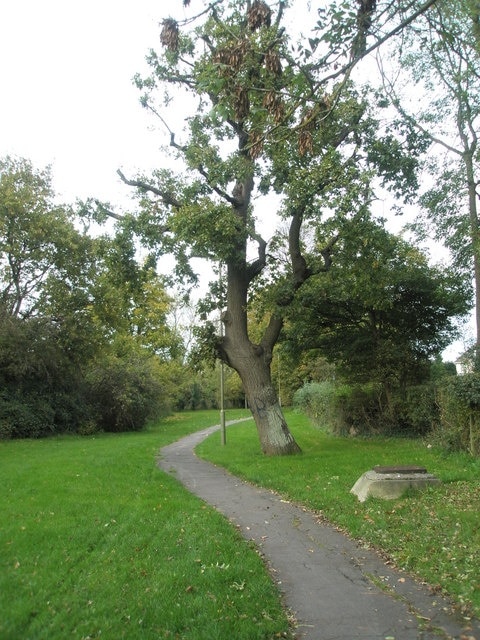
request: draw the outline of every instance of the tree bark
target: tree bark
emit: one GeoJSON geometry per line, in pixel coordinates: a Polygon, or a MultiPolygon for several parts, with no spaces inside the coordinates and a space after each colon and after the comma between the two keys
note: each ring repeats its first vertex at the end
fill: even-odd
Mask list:
{"type": "Polygon", "coordinates": [[[476,338],[475,361],[475,369],[480,372],[480,237],[477,207],[477,197],[473,158],[473,152],[464,152],[463,157],[466,170],[467,181],[469,202],[469,210],[470,230],[472,246],[473,261],[475,304],[476,338]]]}
{"type": "MultiPolygon", "coordinates": [[[[245,259],[227,263],[227,307],[222,319],[224,326],[224,335],[219,344],[219,356],[240,375],[249,407],[252,412],[257,428],[261,449],[267,455],[288,455],[302,452],[289,430],[271,379],[271,365],[273,349],[281,326],[271,329],[276,323],[271,321],[261,344],[255,344],[248,338],[247,299],[249,285],[253,276],[245,259]]],[[[239,246],[238,256],[245,257],[246,246],[239,246]]]]}
{"type": "Polygon", "coordinates": [[[272,383],[270,365],[271,359],[262,347],[249,342],[241,347],[237,346],[232,349],[232,356],[228,363],[237,370],[243,383],[248,405],[254,417],[261,447],[264,454],[274,456],[296,454],[302,452],[289,429],[279,403],[276,391],[272,383]]]}

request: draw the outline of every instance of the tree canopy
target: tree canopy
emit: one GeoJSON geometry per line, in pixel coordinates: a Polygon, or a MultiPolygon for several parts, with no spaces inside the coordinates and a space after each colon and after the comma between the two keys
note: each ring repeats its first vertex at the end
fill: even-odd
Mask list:
{"type": "Polygon", "coordinates": [[[6,157],[0,161],[0,302],[13,317],[33,315],[38,305],[38,290],[48,277],[60,274],[68,261],[68,253],[75,249],[78,238],[72,223],[72,212],[68,208],[55,204],[51,181],[50,169],[34,170],[29,161],[6,157]]]}
{"type": "Polygon", "coordinates": [[[419,384],[429,377],[430,362],[437,357],[456,335],[455,318],[465,314],[469,307],[469,293],[452,270],[429,266],[426,258],[417,248],[387,231],[377,223],[366,219],[362,224],[356,224],[354,236],[344,233],[340,241],[342,245],[328,273],[322,278],[311,278],[301,292],[291,309],[286,329],[286,343],[297,355],[303,349],[316,349],[336,365],[337,372],[350,382],[377,382],[389,389],[405,388],[407,384],[419,384]]]}

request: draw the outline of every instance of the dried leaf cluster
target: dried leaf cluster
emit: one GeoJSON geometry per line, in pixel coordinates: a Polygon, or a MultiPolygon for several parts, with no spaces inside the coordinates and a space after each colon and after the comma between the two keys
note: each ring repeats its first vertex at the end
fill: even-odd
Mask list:
{"type": "Polygon", "coordinates": [[[171,51],[177,51],[179,43],[179,29],[178,24],[175,20],[171,18],[163,19],[162,26],[162,30],[160,36],[161,44],[171,51]]]}
{"type": "Polygon", "coordinates": [[[313,139],[312,132],[316,126],[316,112],[312,109],[307,109],[303,115],[300,125],[298,137],[298,144],[299,154],[302,156],[309,152],[313,152],[313,139]]]}
{"type": "Polygon", "coordinates": [[[261,132],[251,132],[249,136],[249,154],[252,160],[254,160],[260,156],[263,150],[264,138],[261,132]]]}
{"type": "MultiPolygon", "coordinates": [[[[237,71],[239,70],[244,60],[248,50],[249,44],[247,40],[241,40],[233,46],[221,48],[216,51],[213,57],[213,62],[221,65],[225,65],[225,69],[223,71],[223,74],[231,75],[231,70],[237,71]],[[232,69],[226,69],[226,67],[230,67],[232,69]]],[[[222,73],[221,69],[219,73],[222,73]]]]}
{"type": "Polygon", "coordinates": [[[234,106],[236,119],[240,121],[244,120],[247,116],[249,112],[250,106],[249,93],[246,89],[239,85],[235,89],[235,97],[234,106]]]}
{"type": "Polygon", "coordinates": [[[264,62],[265,60],[265,68],[270,72],[277,76],[280,76],[282,72],[282,68],[280,58],[278,52],[272,49],[270,49],[266,52],[264,62]]]}
{"type": "Polygon", "coordinates": [[[285,106],[282,100],[280,95],[275,91],[271,90],[266,93],[263,100],[263,105],[268,111],[272,116],[277,123],[282,121],[285,115],[285,106]]]}
{"type": "Polygon", "coordinates": [[[262,0],[254,0],[254,1],[248,11],[248,15],[247,16],[249,28],[254,31],[264,26],[270,27],[271,23],[271,16],[272,12],[269,6],[262,0]]]}
{"type": "Polygon", "coordinates": [[[298,147],[300,156],[304,156],[308,152],[313,153],[313,138],[311,132],[306,130],[301,130],[298,137],[298,147]]]}

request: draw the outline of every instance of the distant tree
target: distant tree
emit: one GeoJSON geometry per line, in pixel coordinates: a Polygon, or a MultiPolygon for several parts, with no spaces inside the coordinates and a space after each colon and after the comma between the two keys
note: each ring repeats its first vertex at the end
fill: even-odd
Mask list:
{"type": "Polygon", "coordinates": [[[0,159],[0,301],[4,309],[13,317],[33,315],[37,306],[39,290],[49,275],[60,268],[68,258],[71,251],[79,237],[73,226],[71,209],[55,203],[49,168],[36,171],[28,160],[8,157],[0,159]]]}
{"type": "Polygon", "coordinates": [[[406,91],[392,84],[391,77],[400,77],[395,73],[385,74],[385,86],[390,99],[408,126],[415,126],[432,143],[424,166],[432,175],[432,186],[424,191],[420,201],[424,214],[423,224],[415,227],[425,237],[436,237],[451,250],[456,265],[469,281],[474,280],[475,302],[477,367],[480,362],[480,236],[478,204],[480,176],[480,151],[478,143],[478,134],[480,123],[480,87],[479,4],[472,0],[459,0],[455,2],[439,2],[416,22],[415,28],[405,29],[400,59],[402,69],[408,73],[406,91]],[[410,97],[412,79],[423,99],[412,101],[410,97]]]}
{"type": "Polygon", "coordinates": [[[0,163],[0,437],[39,436],[62,431],[76,431],[85,423],[97,423],[97,428],[117,430],[143,427],[149,417],[174,405],[181,372],[176,362],[184,357],[181,337],[169,328],[167,321],[170,305],[163,279],[156,274],[153,260],[138,261],[134,237],[128,226],[117,228],[112,236],[91,237],[83,230],[78,208],[56,205],[48,170],[36,170],[29,161],[5,158],[0,163]]]}

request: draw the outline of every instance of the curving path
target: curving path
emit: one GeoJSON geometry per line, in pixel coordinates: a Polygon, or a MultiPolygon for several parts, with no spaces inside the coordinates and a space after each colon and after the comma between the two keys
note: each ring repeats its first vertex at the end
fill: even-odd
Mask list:
{"type": "Polygon", "coordinates": [[[213,506],[239,528],[245,538],[254,541],[266,562],[287,606],[298,620],[297,639],[305,640],[480,640],[480,626],[478,622],[468,622],[456,616],[447,601],[432,593],[427,587],[388,567],[377,554],[360,546],[318,519],[312,512],[283,500],[273,492],[249,484],[231,475],[226,471],[198,458],[194,453],[195,446],[220,427],[216,425],[186,437],[162,449],[160,453],[159,466],[168,473],[173,475],[192,492],[213,506]]]}

